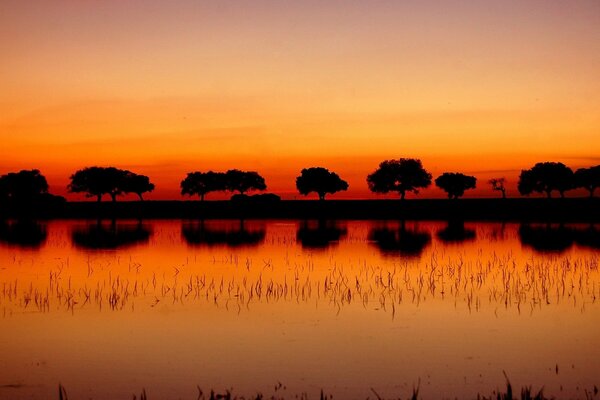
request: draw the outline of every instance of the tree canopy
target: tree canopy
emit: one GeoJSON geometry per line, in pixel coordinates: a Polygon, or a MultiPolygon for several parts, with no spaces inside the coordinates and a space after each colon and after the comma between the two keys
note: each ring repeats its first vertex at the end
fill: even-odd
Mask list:
{"type": "Polygon", "coordinates": [[[420,160],[407,158],[401,158],[397,160],[389,160],[383,161],[375,171],[367,177],[367,182],[370,190],[375,193],[379,193],[398,192],[403,200],[407,192],[418,193],[419,189],[428,187],[431,183],[431,174],[424,169],[420,160]]]}
{"type": "Polygon", "coordinates": [[[541,193],[545,193],[550,199],[552,191],[558,191],[561,197],[564,197],[564,192],[574,188],[574,176],[573,171],[562,163],[558,162],[543,162],[537,164],[529,170],[522,170],[519,178],[518,187],[520,194],[524,195],[528,195],[534,192],[541,193]]]}
{"type": "Polygon", "coordinates": [[[48,184],[45,177],[36,169],[31,170],[22,170],[18,172],[11,172],[0,177],[0,196],[3,200],[15,203],[24,202],[31,202],[42,195],[47,193],[48,189],[48,184]]]}
{"type": "Polygon", "coordinates": [[[234,192],[236,191],[242,194],[252,190],[257,190],[261,191],[266,190],[267,187],[264,178],[255,171],[243,171],[235,169],[226,171],[225,176],[225,186],[228,191],[234,192]]]}
{"type": "Polygon", "coordinates": [[[147,176],[137,174],[127,170],[120,169],[113,167],[95,167],[87,167],[77,171],[70,177],[71,182],[68,186],[68,190],[73,193],[85,193],[87,197],[96,197],[99,203],[103,195],[109,194],[114,202],[118,196],[125,193],[136,193],[143,201],[143,193],[154,191],[154,185],[147,176]]]}
{"type": "Polygon", "coordinates": [[[595,191],[600,185],[600,165],[587,168],[581,168],[577,170],[574,174],[575,186],[580,188],[584,188],[589,191],[590,197],[593,197],[595,191]]]}
{"type": "Polygon", "coordinates": [[[500,191],[502,195],[502,198],[506,198],[506,189],[505,187],[506,179],[503,177],[499,178],[493,178],[488,181],[492,187],[492,190],[496,191],[500,191]]]}
{"type": "Polygon", "coordinates": [[[476,178],[472,176],[465,175],[461,173],[442,173],[435,181],[436,186],[440,188],[446,192],[449,198],[456,199],[464,195],[464,192],[469,189],[474,189],[476,186],[476,178]]]}
{"type": "Polygon", "coordinates": [[[182,195],[189,195],[191,196],[196,195],[200,196],[201,200],[203,201],[206,194],[217,191],[223,191],[227,189],[226,184],[225,173],[209,171],[207,172],[196,172],[187,173],[186,179],[182,180],[180,186],[182,195]]]}
{"type": "Polygon", "coordinates": [[[349,186],[347,182],[341,179],[336,173],[332,172],[325,168],[321,167],[311,167],[313,168],[302,169],[301,175],[296,178],[296,186],[300,194],[307,195],[312,192],[314,192],[318,194],[320,201],[325,199],[326,194],[333,194],[339,191],[343,191],[347,190],[349,186]]]}

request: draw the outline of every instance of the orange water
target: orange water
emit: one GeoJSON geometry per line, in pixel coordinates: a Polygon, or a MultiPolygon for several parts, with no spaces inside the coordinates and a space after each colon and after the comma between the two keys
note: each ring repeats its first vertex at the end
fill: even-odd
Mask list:
{"type": "Polygon", "coordinates": [[[373,398],[372,388],[383,397],[408,397],[417,384],[423,397],[475,397],[505,386],[504,370],[515,387],[530,385],[552,396],[582,398],[600,382],[600,293],[600,231],[587,225],[558,226],[485,223],[405,222],[349,221],[336,223],[292,221],[210,221],[204,222],[171,221],[115,222],[55,221],[39,225],[10,223],[3,226],[0,241],[0,399],[56,399],[58,383],[65,385],[70,399],[130,398],[145,388],[150,398],[197,399],[198,389],[233,390],[234,394],[247,395],[259,392],[292,398],[304,392],[314,399],[322,389],[336,398],[373,398]]]}

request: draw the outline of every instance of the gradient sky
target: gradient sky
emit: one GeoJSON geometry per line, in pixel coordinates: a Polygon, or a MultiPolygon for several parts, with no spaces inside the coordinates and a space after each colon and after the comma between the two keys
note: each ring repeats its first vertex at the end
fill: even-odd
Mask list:
{"type": "MultiPolygon", "coordinates": [[[[512,194],[519,170],[544,160],[561,161],[574,168],[600,164],[600,1],[517,0],[495,1],[177,1],[71,0],[37,1],[1,0],[0,5],[0,173],[21,169],[39,168],[48,178],[52,192],[65,195],[69,175],[78,168],[94,165],[113,165],[151,176],[158,188],[149,199],[180,198],[178,184],[189,170],[257,169],[266,179],[270,190],[289,198],[295,197],[295,178],[303,167],[324,166],[334,170],[351,183],[349,191],[337,197],[361,198],[370,196],[364,178],[385,158],[418,157],[435,176],[446,170],[476,174],[479,188],[470,195],[494,197],[485,181],[494,176],[507,176],[512,194]]],[[[440,197],[441,191],[432,188],[423,192],[422,197],[440,197]]]]}

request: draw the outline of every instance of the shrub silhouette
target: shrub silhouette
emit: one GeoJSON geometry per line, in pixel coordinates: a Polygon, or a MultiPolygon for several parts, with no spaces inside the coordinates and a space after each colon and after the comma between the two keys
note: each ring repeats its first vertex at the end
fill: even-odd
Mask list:
{"type": "Polygon", "coordinates": [[[594,196],[594,192],[600,185],[600,165],[587,168],[581,168],[577,170],[574,174],[574,181],[575,187],[583,188],[589,191],[590,198],[594,196]]]}
{"type": "Polygon", "coordinates": [[[464,195],[465,190],[472,189],[476,188],[476,178],[472,176],[465,175],[461,173],[444,173],[437,178],[436,177],[435,183],[438,187],[445,191],[450,199],[457,199],[464,195]]]}
{"type": "Polygon", "coordinates": [[[235,169],[226,171],[225,176],[225,189],[232,192],[238,191],[240,194],[244,194],[248,191],[255,190],[264,191],[267,187],[264,178],[254,171],[242,171],[235,169]]]}
{"type": "Polygon", "coordinates": [[[496,191],[500,191],[502,195],[502,198],[506,198],[506,194],[505,183],[506,181],[504,177],[500,177],[502,178],[495,178],[491,179],[488,181],[491,185],[492,186],[492,190],[496,191]]]}
{"type": "Polygon", "coordinates": [[[186,177],[180,184],[182,195],[198,195],[203,202],[206,195],[211,192],[226,190],[226,182],[225,173],[209,171],[207,172],[196,172],[187,173],[186,177]]]}
{"type": "Polygon", "coordinates": [[[32,170],[22,170],[18,172],[12,172],[0,177],[0,200],[19,205],[28,204],[43,198],[43,195],[47,194],[48,186],[46,179],[36,168],[32,170]]]}
{"type": "Polygon", "coordinates": [[[367,182],[370,190],[375,193],[379,193],[398,192],[403,200],[407,192],[412,192],[418,195],[419,189],[430,186],[432,176],[423,167],[419,159],[401,158],[397,160],[388,160],[381,162],[377,170],[367,176],[367,182]]]}
{"type": "Polygon", "coordinates": [[[544,162],[536,164],[530,170],[522,170],[519,178],[518,187],[519,192],[523,195],[528,195],[534,192],[541,193],[545,193],[550,199],[552,191],[558,191],[561,197],[564,197],[564,192],[574,187],[574,175],[571,169],[559,162],[544,162]]]}
{"type": "Polygon", "coordinates": [[[312,192],[316,192],[321,200],[325,199],[326,194],[333,194],[339,191],[344,191],[348,189],[348,183],[340,178],[336,173],[332,172],[325,168],[321,167],[314,167],[306,169],[302,169],[301,175],[296,178],[296,186],[300,194],[307,195],[312,192]]]}

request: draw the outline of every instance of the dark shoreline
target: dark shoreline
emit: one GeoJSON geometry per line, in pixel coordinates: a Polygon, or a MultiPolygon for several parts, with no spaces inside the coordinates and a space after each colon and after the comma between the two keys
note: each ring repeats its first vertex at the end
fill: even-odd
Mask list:
{"type": "Polygon", "coordinates": [[[79,219],[96,219],[101,218],[124,219],[366,219],[389,220],[466,220],[564,222],[600,222],[600,198],[533,198],[517,198],[513,199],[463,199],[455,200],[439,199],[389,200],[289,200],[262,202],[258,201],[120,201],[115,203],[109,202],[70,202],[48,206],[41,206],[18,210],[0,209],[0,218],[79,219]]]}

